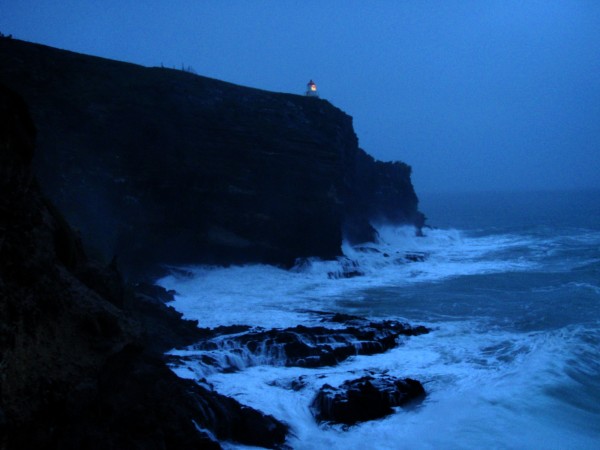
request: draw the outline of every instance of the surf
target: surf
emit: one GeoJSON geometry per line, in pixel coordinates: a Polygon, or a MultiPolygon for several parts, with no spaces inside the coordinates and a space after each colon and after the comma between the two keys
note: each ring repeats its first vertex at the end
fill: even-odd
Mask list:
{"type": "Polygon", "coordinates": [[[356,314],[371,320],[399,320],[428,327],[431,333],[400,341],[395,348],[377,354],[352,356],[329,368],[287,367],[281,354],[269,346],[251,354],[242,349],[225,343],[214,346],[211,356],[226,362],[208,369],[200,364],[202,352],[192,347],[177,352],[189,360],[172,364],[172,369],[180,376],[201,382],[290,424],[293,436],[289,442],[294,449],[323,448],[336,449],[383,448],[472,448],[486,445],[496,448],[594,448],[600,436],[599,384],[600,292],[597,279],[600,241],[600,231],[581,227],[552,228],[543,224],[525,227],[517,223],[506,227],[478,228],[466,230],[429,228],[420,238],[411,227],[379,227],[379,242],[343,247],[344,256],[332,261],[303,259],[291,270],[262,265],[177,268],[158,283],[177,292],[174,305],[186,318],[197,319],[203,327],[248,325],[252,330],[323,326],[320,312],[356,314]],[[419,379],[428,393],[424,402],[411,410],[398,409],[391,416],[349,427],[315,422],[310,406],[317,390],[324,384],[336,385],[374,372],[419,379]]]}

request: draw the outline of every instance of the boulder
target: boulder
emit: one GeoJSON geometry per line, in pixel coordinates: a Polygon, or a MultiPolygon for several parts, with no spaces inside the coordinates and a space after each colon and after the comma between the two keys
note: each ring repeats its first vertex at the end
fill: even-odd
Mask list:
{"type": "Polygon", "coordinates": [[[322,386],[312,403],[311,408],[316,419],[320,422],[340,423],[347,425],[352,425],[357,423],[380,418],[392,413],[394,407],[402,406],[414,401],[423,399],[425,395],[425,390],[420,382],[409,378],[401,379],[383,375],[367,376],[357,379],[347,381],[337,388],[327,385],[322,386]]]}

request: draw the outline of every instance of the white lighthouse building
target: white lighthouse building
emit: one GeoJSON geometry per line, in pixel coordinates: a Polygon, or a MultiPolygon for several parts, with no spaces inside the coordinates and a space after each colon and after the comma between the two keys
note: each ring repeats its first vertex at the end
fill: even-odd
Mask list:
{"type": "Polygon", "coordinates": [[[317,92],[317,87],[313,80],[311,79],[307,85],[307,87],[305,95],[311,97],[319,97],[319,96],[317,92]]]}

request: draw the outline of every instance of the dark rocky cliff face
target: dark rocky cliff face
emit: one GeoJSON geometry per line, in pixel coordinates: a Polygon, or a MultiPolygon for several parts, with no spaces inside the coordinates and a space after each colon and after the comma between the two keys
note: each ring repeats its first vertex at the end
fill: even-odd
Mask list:
{"type": "Polygon", "coordinates": [[[34,165],[43,188],[71,223],[107,260],[118,254],[121,266],[131,275],[163,263],[209,262],[220,263],[255,261],[292,265],[296,257],[311,256],[330,258],[339,254],[343,233],[356,242],[375,237],[368,221],[388,221],[423,225],[410,179],[410,168],[402,163],[378,163],[359,149],[350,117],[324,100],[250,89],[172,69],[150,68],[72,53],[14,40],[0,39],[0,80],[25,96],[38,127],[39,152],[34,165]]]}
{"type": "Polygon", "coordinates": [[[346,188],[346,198],[344,212],[343,228],[345,236],[352,244],[375,240],[375,230],[369,225],[374,224],[414,224],[419,231],[425,225],[425,217],[418,209],[418,199],[411,183],[411,167],[401,162],[379,162],[360,148],[352,154],[352,160],[345,166],[346,188]]]}
{"type": "Polygon", "coordinates": [[[16,94],[0,85],[0,449],[119,449],[124,448],[169,449],[221,448],[202,429],[221,439],[269,447],[281,444],[285,439],[287,428],[276,420],[193,382],[180,379],[167,368],[160,355],[169,347],[191,344],[203,334],[194,323],[181,320],[178,313],[147,297],[137,295],[125,284],[113,266],[103,267],[88,259],[80,241],[57,210],[42,195],[30,167],[34,149],[35,129],[23,100],[16,94]]]}

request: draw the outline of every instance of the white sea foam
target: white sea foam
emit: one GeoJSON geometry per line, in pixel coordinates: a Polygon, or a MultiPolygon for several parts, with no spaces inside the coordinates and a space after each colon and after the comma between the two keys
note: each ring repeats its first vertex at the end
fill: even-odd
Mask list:
{"type": "MultiPolygon", "coordinates": [[[[238,373],[214,375],[210,380],[220,392],[233,396],[242,402],[273,415],[291,424],[294,437],[290,442],[294,449],[398,448],[402,449],[425,448],[554,448],[592,448],[600,434],[600,429],[590,428],[590,421],[596,420],[592,404],[570,406],[560,399],[546,393],[554,387],[575,394],[582,388],[569,377],[573,351],[591,351],[591,346],[582,345],[581,336],[586,330],[572,328],[526,335],[498,331],[484,334],[470,322],[460,322],[406,342],[403,346],[382,355],[356,357],[332,368],[316,369],[257,366],[238,373]],[[324,384],[338,385],[351,378],[358,378],[370,371],[386,371],[390,375],[417,378],[423,382],[429,394],[423,405],[407,411],[400,408],[396,414],[381,420],[360,424],[345,430],[340,427],[316,424],[309,408],[317,389],[324,384]],[[286,383],[301,377],[307,386],[298,392],[286,388],[286,383]],[[565,430],[564,421],[575,422],[565,430]]],[[[598,367],[593,367],[589,376],[598,376],[598,367]]]]}
{"type": "Polygon", "coordinates": [[[489,258],[490,254],[499,250],[530,245],[527,239],[509,235],[470,237],[456,230],[443,230],[427,229],[423,237],[416,236],[415,229],[408,227],[383,227],[380,231],[380,243],[353,247],[345,243],[342,248],[346,257],[338,261],[308,260],[290,271],[267,265],[252,265],[224,267],[188,267],[158,281],[160,285],[177,292],[174,306],[187,318],[199,320],[201,326],[212,327],[220,325],[245,324],[267,327],[285,327],[312,320],[312,316],[302,311],[335,309],[335,302],[351,293],[357,296],[362,289],[386,286],[400,286],[411,283],[434,282],[451,277],[500,272],[529,270],[537,265],[535,261],[505,257],[489,258]],[[330,275],[341,274],[349,259],[365,275],[351,278],[335,278],[330,275]],[[424,261],[409,261],[406,254],[424,258],[424,261]]]}
{"type": "MultiPolygon", "coordinates": [[[[570,304],[596,315],[598,311],[598,286],[588,278],[573,280],[571,272],[582,265],[578,246],[583,246],[587,262],[596,260],[600,234],[582,232],[574,237],[508,233],[480,236],[453,230],[425,229],[425,237],[417,237],[411,228],[381,228],[379,243],[353,247],[344,244],[344,261],[306,261],[291,272],[265,265],[186,268],[187,274],[177,271],[159,283],[177,291],[175,307],[204,326],[243,324],[270,328],[321,323],[310,311],[335,310],[352,313],[342,305],[366,303],[382,296],[381,288],[391,293],[385,302],[404,301],[406,308],[421,306],[418,289],[465,277],[458,295],[472,300],[471,308],[485,313],[445,316],[422,313],[423,324],[435,329],[430,334],[409,338],[400,346],[384,354],[352,357],[336,367],[311,369],[285,367],[277,363],[277,356],[265,351],[257,356],[217,350],[213,357],[226,359],[240,371],[225,374],[194,361],[194,348],[174,352],[191,358],[173,370],[180,376],[195,379],[207,377],[217,390],[289,423],[293,431],[289,444],[295,449],[338,449],[537,448],[594,449],[600,440],[600,355],[600,323],[592,319],[568,325],[556,321],[544,328],[544,305],[570,304]],[[400,409],[390,417],[346,428],[316,424],[309,407],[317,389],[325,383],[337,385],[371,371],[385,371],[394,376],[415,378],[423,382],[429,395],[421,406],[409,411],[400,409]],[[510,296],[494,295],[494,290],[509,287],[514,274],[546,272],[553,272],[547,285],[517,284],[510,296]],[[499,285],[489,285],[475,296],[468,277],[505,273],[499,285]],[[486,317],[490,302],[496,302],[508,298],[505,308],[516,308],[510,317],[486,317]],[[328,274],[342,272],[350,259],[364,275],[352,278],[331,278],[328,274]],[[302,377],[306,387],[298,392],[289,388],[289,383],[302,377]],[[528,326],[514,327],[514,316],[528,322],[528,326]],[[543,300],[534,306],[527,303],[534,296],[543,300]],[[411,296],[407,299],[401,294],[409,289],[411,296]],[[405,255],[412,254],[415,261],[409,261],[405,255]],[[546,295],[556,303],[545,301],[546,295]]],[[[230,443],[225,448],[243,448],[230,443]]]]}

